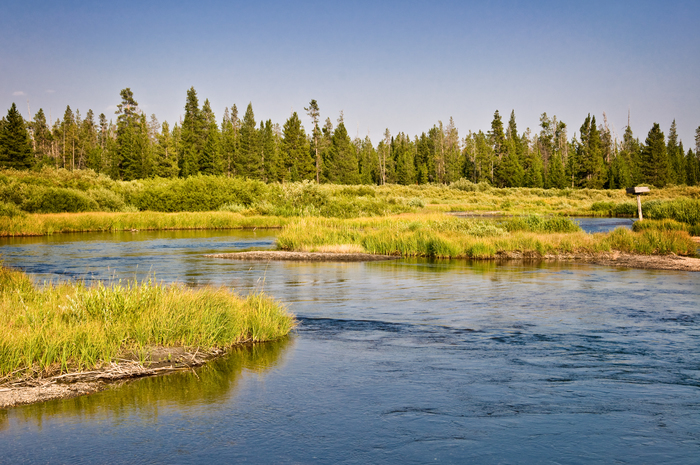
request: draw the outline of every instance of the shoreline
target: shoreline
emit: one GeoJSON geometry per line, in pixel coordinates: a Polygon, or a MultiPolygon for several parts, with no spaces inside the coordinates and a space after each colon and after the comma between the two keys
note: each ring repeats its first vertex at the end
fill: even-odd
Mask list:
{"type": "MultiPolygon", "coordinates": [[[[686,257],[673,254],[665,255],[642,255],[617,252],[590,254],[545,255],[515,252],[502,252],[491,258],[470,258],[470,260],[489,261],[560,261],[581,262],[607,266],[641,269],[700,272],[700,258],[686,257]]],[[[281,261],[352,262],[381,261],[405,258],[399,255],[377,255],[365,253],[299,252],[293,251],[256,251],[205,255],[205,257],[251,261],[281,261]]]]}
{"type": "MultiPolygon", "coordinates": [[[[186,370],[190,370],[229,353],[229,349],[219,349],[187,351],[181,347],[159,347],[151,350],[148,361],[142,365],[133,354],[125,359],[110,362],[109,365],[83,372],[70,372],[45,378],[30,378],[18,379],[0,384],[0,409],[6,409],[60,399],[67,399],[97,393],[129,381],[147,377],[163,375],[186,370]]],[[[243,347],[255,344],[251,342],[243,342],[231,347],[243,347]]]]}

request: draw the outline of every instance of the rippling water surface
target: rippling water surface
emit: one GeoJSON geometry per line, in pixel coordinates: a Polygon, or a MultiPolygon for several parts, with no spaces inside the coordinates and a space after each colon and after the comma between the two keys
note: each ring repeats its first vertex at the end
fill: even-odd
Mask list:
{"type": "Polygon", "coordinates": [[[300,319],[299,329],[289,339],[236,352],[194,372],[141,380],[91,396],[0,411],[0,462],[192,463],[233,461],[298,463],[555,462],[695,463],[700,455],[700,281],[696,273],[605,268],[592,265],[409,260],[374,263],[252,263],[203,258],[204,253],[272,247],[275,237],[261,232],[180,232],[60,236],[47,238],[5,240],[0,249],[6,264],[22,267],[40,280],[142,278],[153,272],[158,279],[193,285],[213,284],[229,286],[242,293],[262,289],[285,302],[300,319]]]}

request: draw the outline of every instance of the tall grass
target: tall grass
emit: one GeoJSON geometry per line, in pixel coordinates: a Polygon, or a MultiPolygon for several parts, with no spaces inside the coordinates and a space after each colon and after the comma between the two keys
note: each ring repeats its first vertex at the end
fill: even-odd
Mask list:
{"type": "Polygon", "coordinates": [[[319,251],[326,247],[337,245],[362,247],[367,253],[407,256],[417,256],[443,258],[495,258],[502,255],[534,257],[568,254],[591,254],[616,250],[623,252],[643,254],[664,254],[673,252],[679,255],[695,255],[696,246],[687,232],[659,233],[619,230],[606,234],[587,234],[569,225],[570,220],[548,223],[547,219],[533,220],[510,219],[505,221],[450,218],[438,215],[411,215],[403,217],[346,220],[309,218],[286,225],[278,236],[278,247],[284,250],[319,251]]]}
{"type": "Polygon", "coordinates": [[[100,284],[90,287],[83,284],[46,284],[41,288],[36,288],[24,273],[3,267],[0,271],[0,352],[0,377],[51,374],[73,370],[89,369],[109,362],[126,353],[144,354],[153,346],[182,346],[190,348],[224,348],[245,341],[268,341],[284,336],[294,327],[294,319],[281,304],[262,294],[253,294],[243,298],[221,288],[190,289],[177,285],[166,286],[153,282],[100,284]]]}
{"type": "Polygon", "coordinates": [[[151,212],[117,213],[97,212],[66,214],[38,214],[10,217],[0,216],[0,236],[17,236],[48,235],[64,232],[97,232],[135,230],[215,229],[274,228],[279,228],[291,221],[286,218],[267,216],[249,216],[223,211],[217,212],[191,212],[169,213],[151,212]]]}

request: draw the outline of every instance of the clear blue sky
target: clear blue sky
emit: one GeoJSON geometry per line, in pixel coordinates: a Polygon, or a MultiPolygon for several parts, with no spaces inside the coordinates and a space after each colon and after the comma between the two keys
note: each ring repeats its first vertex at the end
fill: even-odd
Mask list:
{"type": "MultiPolygon", "coordinates": [[[[194,86],[202,103],[208,97],[219,121],[225,107],[236,103],[241,113],[251,101],[258,120],[269,119],[282,125],[292,110],[302,113],[312,98],[319,102],[322,119],[330,117],[334,123],[342,109],[351,136],[368,134],[376,144],[385,128],[415,136],[452,116],[463,137],[469,131],[488,130],[496,108],[506,119],[514,108],[519,130],[537,129],[542,111],[567,123],[571,137],[590,112],[601,122],[604,111],[620,139],[631,111],[631,128],[642,141],[655,121],[666,134],[674,117],[686,149],[694,146],[694,131],[700,124],[700,2],[696,1],[431,1],[256,1],[135,1],[8,1],[0,7],[0,110],[4,114],[14,100],[27,118],[27,99],[33,113],[41,107],[56,120],[68,105],[84,114],[90,109],[112,118],[121,88],[130,87],[143,110],[173,124],[183,114],[187,88],[194,86]]],[[[301,119],[310,128],[308,116],[301,119]]]]}

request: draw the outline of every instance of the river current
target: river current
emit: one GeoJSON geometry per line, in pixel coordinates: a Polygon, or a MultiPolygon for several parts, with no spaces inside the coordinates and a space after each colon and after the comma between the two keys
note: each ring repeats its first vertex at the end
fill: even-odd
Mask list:
{"type": "Polygon", "coordinates": [[[301,323],[293,335],[281,341],[238,350],[197,370],[130,382],[90,396],[0,410],[0,463],[198,463],[207,462],[298,463],[695,463],[700,455],[700,281],[697,273],[624,269],[572,263],[507,263],[408,259],[369,263],[240,262],[202,257],[207,253],[274,247],[274,235],[264,232],[217,231],[201,232],[165,232],[62,235],[2,240],[0,250],[5,264],[27,270],[37,281],[139,279],[154,275],[159,280],[195,286],[210,284],[230,287],[241,293],[263,290],[286,303],[301,323]]]}

